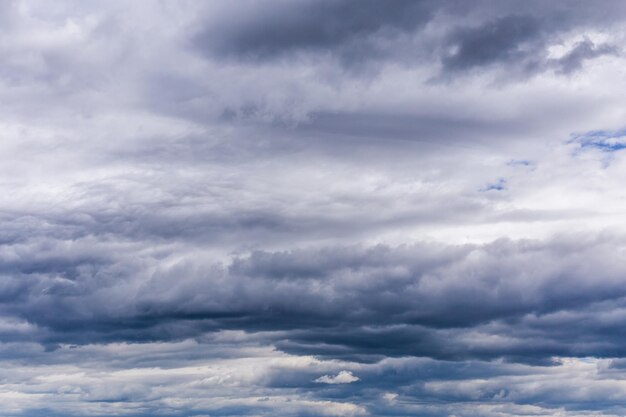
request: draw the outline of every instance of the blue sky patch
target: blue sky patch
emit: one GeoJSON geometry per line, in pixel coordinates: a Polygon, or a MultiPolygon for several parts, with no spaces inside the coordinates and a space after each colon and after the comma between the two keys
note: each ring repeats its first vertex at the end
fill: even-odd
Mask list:
{"type": "Polygon", "coordinates": [[[506,190],[506,181],[504,178],[500,178],[494,182],[488,184],[483,188],[480,190],[481,192],[492,191],[499,191],[506,190]]]}
{"type": "Polygon", "coordinates": [[[595,149],[607,152],[615,152],[626,148],[626,130],[611,131],[601,130],[596,130],[573,136],[567,143],[577,143],[581,149],[595,149]]]}

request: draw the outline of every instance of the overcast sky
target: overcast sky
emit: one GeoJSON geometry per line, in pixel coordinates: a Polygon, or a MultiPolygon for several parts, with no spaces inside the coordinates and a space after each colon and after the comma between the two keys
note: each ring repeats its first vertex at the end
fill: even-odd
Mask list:
{"type": "Polygon", "coordinates": [[[1,1],[0,5],[0,417],[416,416],[425,417],[623,416],[626,412],[626,7],[625,1],[400,0],[70,1],[1,1]]]}

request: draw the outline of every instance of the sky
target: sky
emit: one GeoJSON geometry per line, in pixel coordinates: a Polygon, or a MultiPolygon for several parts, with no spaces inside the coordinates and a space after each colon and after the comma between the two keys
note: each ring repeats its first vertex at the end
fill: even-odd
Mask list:
{"type": "Polygon", "coordinates": [[[626,3],[620,0],[399,0],[77,1],[6,0],[0,3],[0,417],[217,417],[221,416],[364,417],[615,417],[626,415],[626,60],[626,3]]]}

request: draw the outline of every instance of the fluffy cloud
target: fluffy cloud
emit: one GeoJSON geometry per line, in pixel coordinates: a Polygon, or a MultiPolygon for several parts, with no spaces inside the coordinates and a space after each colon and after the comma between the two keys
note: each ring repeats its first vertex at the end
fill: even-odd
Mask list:
{"type": "Polygon", "coordinates": [[[328,384],[347,384],[361,380],[349,371],[342,370],[338,374],[334,376],[330,375],[324,375],[314,380],[314,382],[328,384]]]}

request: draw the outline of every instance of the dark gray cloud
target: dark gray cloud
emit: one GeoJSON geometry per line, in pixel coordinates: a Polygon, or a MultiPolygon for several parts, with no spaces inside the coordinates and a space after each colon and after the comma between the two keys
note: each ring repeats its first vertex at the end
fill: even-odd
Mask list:
{"type": "Polygon", "coordinates": [[[523,14],[510,14],[484,23],[479,26],[459,28],[452,32],[447,41],[446,50],[442,58],[443,72],[444,77],[451,73],[499,68],[505,68],[509,75],[528,77],[554,68],[558,74],[568,75],[582,69],[584,62],[604,55],[618,53],[618,48],[614,45],[604,43],[599,45],[588,39],[578,42],[559,58],[550,58],[548,48],[562,42],[563,36],[573,28],[573,22],[567,20],[570,16],[523,14]]]}
{"type": "Polygon", "coordinates": [[[581,69],[585,61],[594,58],[605,55],[618,53],[618,50],[615,46],[606,44],[596,45],[591,41],[586,39],[574,45],[576,46],[564,56],[557,60],[556,63],[559,71],[565,74],[570,74],[581,69]]]}
{"type": "Polygon", "coordinates": [[[367,66],[369,62],[401,62],[410,66],[419,65],[419,61],[441,61],[442,70],[439,77],[448,78],[448,73],[458,73],[482,68],[499,69],[510,75],[525,77],[556,68],[558,73],[567,74],[581,70],[583,61],[617,51],[614,45],[595,46],[588,40],[578,44],[556,63],[548,57],[548,47],[561,43],[563,38],[577,28],[591,30],[602,29],[605,24],[614,24],[625,12],[618,2],[608,1],[603,2],[604,13],[593,7],[573,1],[563,5],[532,1],[522,5],[514,2],[503,2],[495,6],[487,2],[477,2],[473,5],[455,1],[436,2],[424,1],[395,2],[392,6],[381,6],[378,2],[326,1],[304,1],[267,4],[253,2],[248,4],[245,12],[225,7],[214,10],[192,41],[193,45],[207,55],[254,62],[265,62],[277,59],[299,59],[298,56],[317,56],[313,63],[322,61],[324,56],[338,57],[342,65],[353,68],[367,66]],[[442,28],[433,28],[443,23],[447,25],[442,28]]]}
{"type": "Polygon", "coordinates": [[[454,51],[443,59],[444,68],[449,71],[465,70],[496,63],[519,62],[528,57],[537,57],[537,38],[541,39],[542,26],[535,17],[524,15],[509,15],[487,23],[477,28],[465,28],[459,30],[451,36],[450,47],[454,51]]]}
{"type": "Polygon", "coordinates": [[[373,36],[396,36],[404,32],[412,31],[429,21],[435,9],[435,3],[429,0],[409,1],[401,0],[388,5],[373,1],[337,1],[325,0],[316,2],[307,0],[298,2],[249,3],[246,11],[227,9],[204,30],[195,37],[194,42],[197,47],[209,53],[246,59],[269,59],[282,56],[288,53],[306,51],[339,53],[347,60],[363,61],[372,55],[371,45],[367,46],[369,38],[373,36]]]}
{"type": "Polygon", "coordinates": [[[622,338],[614,334],[614,324],[604,322],[603,315],[620,310],[623,294],[620,276],[626,267],[619,260],[606,267],[604,256],[622,246],[621,240],[601,238],[581,243],[568,239],[546,243],[497,241],[485,246],[445,246],[419,245],[394,248],[379,246],[367,249],[355,247],[289,252],[254,252],[249,256],[235,258],[229,267],[188,260],[171,267],[158,267],[160,262],[153,257],[142,260],[133,254],[93,258],[60,253],[42,257],[41,261],[6,266],[2,298],[3,313],[42,328],[39,338],[32,332],[22,338],[48,343],[90,343],[108,341],[179,340],[225,329],[252,332],[281,332],[270,339],[286,352],[365,360],[378,359],[388,356],[425,356],[446,359],[479,358],[483,359],[504,358],[521,362],[548,361],[554,356],[614,356],[620,353],[622,338]],[[502,337],[505,342],[469,345],[472,333],[502,337]],[[151,277],[137,278],[146,262],[157,268],[151,277]],[[589,324],[572,332],[566,330],[571,320],[589,324]]]}

